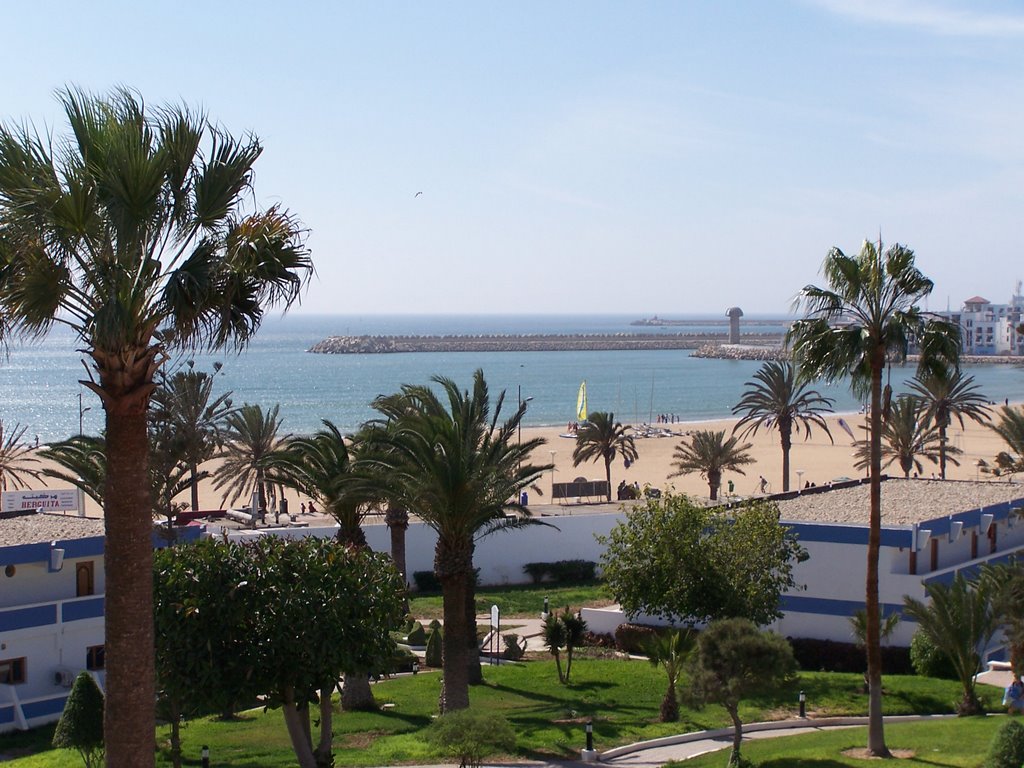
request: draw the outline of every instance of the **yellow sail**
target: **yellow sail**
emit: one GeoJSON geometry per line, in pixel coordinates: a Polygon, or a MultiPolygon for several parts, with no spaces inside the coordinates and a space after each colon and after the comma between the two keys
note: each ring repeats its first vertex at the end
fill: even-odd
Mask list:
{"type": "Polygon", "coordinates": [[[581,422],[586,421],[588,409],[587,408],[587,400],[586,383],[585,380],[581,383],[578,393],[576,411],[577,420],[581,422]]]}

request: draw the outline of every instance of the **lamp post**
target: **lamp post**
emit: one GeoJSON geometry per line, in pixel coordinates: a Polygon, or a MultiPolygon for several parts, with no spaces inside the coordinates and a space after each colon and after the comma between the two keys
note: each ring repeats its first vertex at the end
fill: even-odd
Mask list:
{"type": "Polygon", "coordinates": [[[554,483],[555,459],[556,451],[550,449],[549,454],[550,454],[551,474],[551,494],[552,502],[554,499],[554,483]]]}
{"type": "Polygon", "coordinates": [[[798,493],[800,492],[803,487],[802,478],[805,470],[797,469],[796,472],[798,479],[798,485],[797,489],[798,493]]]}
{"type": "Polygon", "coordinates": [[[78,393],[79,409],[79,436],[84,434],[83,424],[84,420],[84,413],[90,411],[91,407],[83,407],[83,397],[81,392],[78,393]]]}

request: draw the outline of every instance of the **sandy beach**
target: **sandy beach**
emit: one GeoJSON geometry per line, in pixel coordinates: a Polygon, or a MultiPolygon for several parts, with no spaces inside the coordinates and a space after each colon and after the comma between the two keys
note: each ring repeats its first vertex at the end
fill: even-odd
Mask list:
{"type": "MultiPolygon", "coordinates": [[[[732,431],[736,419],[656,425],[671,429],[673,436],[635,438],[640,458],[627,469],[620,458],[612,466],[612,489],[621,481],[665,489],[669,488],[697,497],[708,498],[708,484],[697,474],[673,478],[673,452],[689,432],[704,429],[732,431]]],[[[857,478],[864,475],[854,468],[852,439],[837,423],[842,417],[858,437],[862,435],[863,414],[834,414],[826,418],[833,440],[816,427],[808,440],[794,436],[791,458],[791,489],[808,482],[820,485],[841,477],[857,478]]],[[[567,482],[577,478],[604,479],[603,463],[592,462],[573,467],[574,440],[560,437],[563,428],[522,428],[523,439],[541,436],[546,442],[532,457],[537,464],[555,464],[538,484],[539,493],[530,491],[530,504],[551,504],[551,482],[567,482]]],[[[744,467],[745,473],[729,472],[723,478],[723,490],[732,479],[735,495],[746,496],[758,494],[762,474],[767,481],[769,493],[782,491],[782,455],[777,431],[760,429],[756,435],[745,438],[755,463],[744,467]]],[[[958,458],[961,466],[947,465],[947,478],[955,480],[989,479],[993,482],[1007,482],[978,472],[977,463],[980,458],[991,465],[996,454],[1006,448],[1002,439],[988,427],[967,420],[963,429],[955,422],[949,431],[949,444],[964,451],[958,458]]],[[[200,502],[203,509],[222,509],[222,495],[207,480],[200,487],[200,502]]],[[[291,512],[297,512],[302,501],[309,501],[289,491],[287,495],[291,512]]],[[[87,503],[88,517],[101,516],[99,505],[89,499],[87,503]]],[[[926,461],[921,476],[929,479],[938,467],[926,461]]],[[[47,487],[63,487],[59,481],[48,479],[42,483],[47,487]]],[[[894,465],[886,471],[892,476],[901,476],[899,468],[894,465]]],[[[210,462],[206,468],[212,471],[217,462],[210,462]]]]}

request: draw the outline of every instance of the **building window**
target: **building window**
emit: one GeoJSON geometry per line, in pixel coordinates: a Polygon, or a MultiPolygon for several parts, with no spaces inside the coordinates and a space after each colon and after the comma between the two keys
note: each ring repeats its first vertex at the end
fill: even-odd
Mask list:
{"type": "Polygon", "coordinates": [[[87,561],[76,564],[76,596],[80,597],[94,595],[94,565],[93,561],[87,561]]]}
{"type": "Polygon", "coordinates": [[[86,670],[100,670],[105,669],[105,645],[92,646],[87,648],[86,670]]]}
{"type": "Polygon", "coordinates": [[[0,660],[0,683],[12,685],[25,683],[26,669],[26,657],[19,658],[0,660]]]}

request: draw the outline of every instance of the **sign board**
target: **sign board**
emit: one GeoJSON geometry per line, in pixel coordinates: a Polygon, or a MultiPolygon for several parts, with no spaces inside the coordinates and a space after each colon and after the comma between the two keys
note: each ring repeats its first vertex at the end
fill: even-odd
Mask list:
{"type": "Polygon", "coordinates": [[[490,613],[490,625],[492,629],[497,630],[499,626],[499,609],[497,605],[492,605],[490,613]]]}
{"type": "Polygon", "coordinates": [[[36,490],[15,491],[3,492],[0,507],[0,511],[5,512],[28,511],[51,511],[62,512],[79,510],[80,504],[80,493],[78,489],[36,490]]]}

